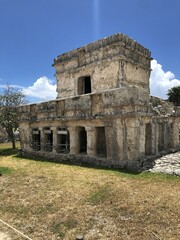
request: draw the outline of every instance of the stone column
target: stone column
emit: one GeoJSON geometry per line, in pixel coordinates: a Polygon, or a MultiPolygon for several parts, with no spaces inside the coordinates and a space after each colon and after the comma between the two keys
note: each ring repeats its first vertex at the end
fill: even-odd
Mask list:
{"type": "Polygon", "coordinates": [[[57,128],[55,127],[51,127],[51,129],[53,132],[53,152],[55,152],[56,154],[57,142],[57,128]]]}
{"type": "Polygon", "coordinates": [[[158,151],[160,152],[165,150],[165,121],[164,123],[163,119],[159,119],[161,120],[158,122],[158,133],[159,131],[158,140],[158,151]]]}
{"type": "Polygon", "coordinates": [[[170,136],[170,124],[168,122],[164,122],[164,150],[167,150],[169,148],[170,136]]]}
{"type": "Polygon", "coordinates": [[[24,149],[29,150],[27,151],[32,151],[32,145],[31,147],[32,139],[32,129],[29,124],[28,124],[24,122],[24,123],[21,124],[20,133],[20,140],[21,148],[24,149]]]}
{"type": "Polygon", "coordinates": [[[43,127],[39,127],[40,135],[40,140],[41,150],[44,150],[45,138],[44,130],[43,127]]]}
{"type": "Polygon", "coordinates": [[[142,120],[140,123],[140,124],[138,131],[140,135],[139,138],[139,144],[138,142],[139,148],[139,156],[141,157],[145,156],[145,149],[146,133],[146,126],[142,120]]]}
{"type": "Polygon", "coordinates": [[[179,138],[179,124],[177,120],[174,120],[172,124],[169,125],[171,126],[170,133],[170,147],[174,149],[180,148],[179,147],[179,143],[180,145],[179,138]]]}
{"type": "Polygon", "coordinates": [[[113,125],[107,126],[105,128],[106,142],[107,158],[114,159],[112,160],[118,162],[125,159],[126,159],[126,148],[125,150],[126,144],[126,127],[124,123],[124,119],[116,119],[113,121],[113,125]]]}
{"type": "Polygon", "coordinates": [[[157,153],[158,155],[159,149],[159,121],[158,123],[157,119],[154,119],[152,122],[152,154],[156,155],[157,153]]]}
{"type": "Polygon", "coordinates": [[[96,148],[97,142],[96,138],[97,140],[96,135],[96,128],[94,127],[85,127],[85,129],[87,133],[87,155],[92,156],[96,156],[96,148]]]}
{"type": "Polygon", "coordinates": [[[68,127],[68,129],[70,137],[70,154],[78,154],[80,151],[80,141],[79,134],[80,128],[76,127],[68,127]]]}
{"type": "Polygon", "coordinates": [[[140,127],[139,120],[137,119],[131,118],[133,119],[128,118],[130,119],[126,119],[126,131],[127,129],[126,136],[126,154],[127,160],[133,160],[138,158],[139,156],[140,158],[140,145],[139,147],[140,141],[140,127]]]}
{"type": "Polygon", "coordinates": [[[158,154],[158,145],[159,133],[158,124],[157,122],[153,122],[152,125],[152,154],[158,154]]]}

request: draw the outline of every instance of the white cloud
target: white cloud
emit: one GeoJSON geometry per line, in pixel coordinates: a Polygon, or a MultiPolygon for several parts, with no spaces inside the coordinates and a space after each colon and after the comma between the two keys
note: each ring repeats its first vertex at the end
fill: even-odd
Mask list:
{"type": "Polygon", "coordinates": [[[43,101],[51,100],[55,99],[57,94],[56,91],[56,84],[52,84],[54,83],[49,79],[47,77],[43,76],[36,80],[34,84],[33,85],[26,88],[23,88],[23,92],[26,96],[36,98],[43,101]]]}
{"type": "Polygon", "coordinates": [[[164,99],[166,99],[168,90],[169,89],[175,86],[180,86],[180,80],[176,79],[174,74],[170,71],[165,72],[162,67],[156,60],[152,60],[151,63],[151,68],[152,70],[150,80],[150,91],[151,95],[163,98],[164,99]]]}

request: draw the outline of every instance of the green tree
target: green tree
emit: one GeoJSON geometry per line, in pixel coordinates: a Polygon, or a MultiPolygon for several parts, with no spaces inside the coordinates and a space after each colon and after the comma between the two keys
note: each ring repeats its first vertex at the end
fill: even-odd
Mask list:
{"type": "Polygon", "coordinates": [[[26,104],[27,102],[24,95],[21,90],[18,90],[8,85],[7,85],[2,94],[0,94],[0,125],[4,128],[8,135],[9,139],[10,140],[12,144],[12,148],[14,149],[16,148],[15,141],[15,132],[17,131],[18,127],[18,112],[17,107],[23,104],[26,104]]]}
{"type": "Polygon", "coordinates": [[[180,106],[180,86],[174,86],[176,87],[171,87],[173,88],[169,89],[167,94],[168,98],[169,101],[174,103],[175,106],[180,106]]]}

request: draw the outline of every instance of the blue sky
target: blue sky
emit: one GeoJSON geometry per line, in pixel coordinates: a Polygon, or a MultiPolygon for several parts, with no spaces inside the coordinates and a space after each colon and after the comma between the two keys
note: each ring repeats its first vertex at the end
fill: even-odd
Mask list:
{"type": "Polygon", "coordinates": [[[55,71],[52,65],[53,61],[58,55],[91,42],[111,35],[119,32],[126,34],[150,50],[154,59],[152,63],[151,88],[151,94],[162,97],[166,96],[167,89],[175,85],[180,85],[180,0],[0,0],[0,87],[2,91],[4,85],[9,84],[23,88],[24,93],[26,93],[31,101],[40,101],[56,98],[56,81],[54,75],[55,71]]]}

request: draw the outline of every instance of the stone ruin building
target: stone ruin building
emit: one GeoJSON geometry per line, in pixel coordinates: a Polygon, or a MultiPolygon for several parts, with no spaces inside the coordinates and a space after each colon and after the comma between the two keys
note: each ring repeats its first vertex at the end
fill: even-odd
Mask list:
{"type": "Polygon", "coordinates": [[[149,92],[150,64],[152,59],[150,51],[128,37],[122,34],[117,34],[92,43],[58,56],[54,61],[53,67],[56,69],[57,89],[57,100],[34,104],[26,105],[19,107],[19,115],[21,146],[26,154],[43,157],[61,162],[66,161],[93,164],[97,166],[102,166],[118,168],[124,168],[136,170],[140,168],[147,157],[154,156],[171,151],[175,151],[179,149],[179,121],[180,111],[178,107],[175,108],[172,104],[155,97],[150,96],[149,92]]]}

